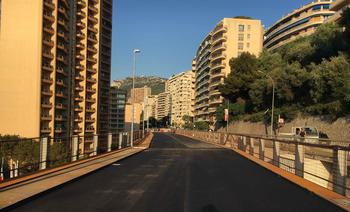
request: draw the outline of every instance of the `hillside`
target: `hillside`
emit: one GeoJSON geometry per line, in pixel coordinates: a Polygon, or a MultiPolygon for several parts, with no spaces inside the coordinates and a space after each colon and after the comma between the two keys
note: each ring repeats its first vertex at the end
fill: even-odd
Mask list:
{"type": "MultiPolygon", "coordinates": [[[[136,76],[135,79],[135,88],[138,88],[146,86],[150,87],[152,91],[152,95],[156,95],[160,93],[165,91],[165,82],[167,79],[155,76],[136,76]]],[[[127,78],[119,80],[114,80],[119,83],[120,83],[120,88],[128,91],[129,94],[132,87],[132,77],[127,77],[127,78]]]]}

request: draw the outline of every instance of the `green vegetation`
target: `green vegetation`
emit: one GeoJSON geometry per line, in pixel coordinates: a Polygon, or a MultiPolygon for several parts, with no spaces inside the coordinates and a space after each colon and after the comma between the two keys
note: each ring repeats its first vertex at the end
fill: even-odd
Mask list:
{"type": "Polygon", "coordinates": [[[183,128],[186,129],[192,130],[194,128],[193,117],[188,115],[184,115],[182,118],[183,122],[184,120],[183,128]]]}
{"type": "Polygon", "coordinates": [[[209,124],[207,122],[203,121],[198,121],[194,123],[194,129],[202,131],[208,131],[209,129],[209,124]]]}
{"type": "MultiPolygon", "coordinates": [[[[165,83],[166,79],[154,76],[145,77],[143,76],[140,77],[136,76],[135,79],[135,88],[138,88],[146,86],[150,87],[152,91],[152,95],[156,95],[165,91],[165,83]]],[[[132,77],[127,77],[127,78],[118,81],[121,83],[121,87],[120,88],[127,91],[128,94],[130,94],[130,91],[132,87],[132,77]]]]}
{"type": "MultiPolygon", "coordinates": [[[[264,51],[258,58],[248,53],[244,53],[237,58],[233,58],[230,62],[231,72],[225,80],[223,85],[218,88],[224,97],[235,104],[230,104],[230,121],[239,119],[249,121],[264,121],[268,125],[270,113],[266,111],[271,108],[272,92],[272,79],[276,85],[275,92],[275,98],[276,116],[280,115],[288,121],[294,119],[298,113],[303,113],[309,115],[320,115],[329,117],[333,119],[349,114],[350,110],[350,62],[349,57],[350,47],[349,43],[350,35],[349,10],[344,12],[343,19],[340,26],[332,23],[325,24],[319,27],[314,34],[296,40],[272,52],[264,51]]],[[[223,122],[223,109],[228,107],[225,104],[217,109],[217,119],[222,126],[223,122]]]]}

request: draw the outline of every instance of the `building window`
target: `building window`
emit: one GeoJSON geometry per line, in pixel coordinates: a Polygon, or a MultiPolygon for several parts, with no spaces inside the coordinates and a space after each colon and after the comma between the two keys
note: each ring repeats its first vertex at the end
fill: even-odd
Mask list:
{"type": "Polygon", "coordinates": [[[321,5],[317,5],[315,6],[314,6],[312,10],[315,11],[319,11],[321,9],[321,5]]]}
{"type": "Polygon", "coordinates": [[[244,44],[242,43],[238,43],[238,50],[243,50],[244,46],[244,44]]]}
{"type": "Polygon", "coordinates": [[[1,14],[2,6],[2,0],[0,0],[0,32],[1,30],[1,19],[2,21],[1,17],[2,13],[1,14]]]}
{"type": "Polygon", "coordinates": [[[248,48],[250,48],[250,43],[247,43],[246,46],[248,48]]]}
{"type": "Polygon", "coordinates": [[[238,34],[238,39],[239,41],[243,41],[244,39],[244,34],[238,34]]]}
{"type": "Polygon", "coordinates": [[[323,4],[323,9],[330,9],[330,5],[326,4],[324,6],[323,4]]]}
{"type": "Polygon", "coordinates": [[[247,34],[247,38],[249,41],[250,37],[250,34],[247,34]]]}
{"type": "Polygon", "coordinates": [[[248,31],[252,30],[251,29],[251,25],[248,25],[247,28],[248,31]]]}
{"type": "Polygon", "coordinates": [[[244,32],[244,25],[239,25],[239,32],[244,32]]]}

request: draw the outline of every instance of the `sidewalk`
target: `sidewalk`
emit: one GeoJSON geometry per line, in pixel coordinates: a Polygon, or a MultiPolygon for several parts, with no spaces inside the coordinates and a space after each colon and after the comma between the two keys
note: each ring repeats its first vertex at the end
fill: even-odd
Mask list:
{"type": "Polygon", "coordinates": [[[59,170],[48,170],[44,175],[20,182],[7,182],[11,185],[8,185],[0,187],[0,209],[5,208],[39,194],[49,190],[80,177],[128,157],[141,152],[149,147],[154,134],[150,134],[150,135],[146,137],[144,141],[139,145],[137,147],[120,150],[103,155],[83,161],[79,161],[79,162],[73,165],[67,165],[66,168],[58,167],[59,170]]]}

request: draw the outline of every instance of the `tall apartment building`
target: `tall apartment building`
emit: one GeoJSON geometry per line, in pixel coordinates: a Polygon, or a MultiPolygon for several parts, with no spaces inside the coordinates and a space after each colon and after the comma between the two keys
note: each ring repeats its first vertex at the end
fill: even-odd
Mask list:
{"type": "Polygon", "coordinates": [[[150,95],[145,98],[144,107],[143,105],[145,115],[144,120],[147,120],[147,117],[153,117],[155,118],[157,113],[156,111],[156,107],[155,104],[156,106],[157,95],[150,95]]]}
{"type": "Polygon", "coordinates": [[[167,116],[170,118],[171,116],[171,97],[170,93],[166,92],[164,92],[157,95],[156,106],[157,113],[156,115],[156,119],[159,120],[167,116]]]}
{"type": "Polygon", "coordinates": [[[331,16],[334,14],[334,11],[330,11],[330,7],[332,3],[332,0],[314,0],[313,2],[306,5],[300,8],[295,10],[289,14],[285,16],[272,25],[269,29],[266,30],[264,38],[264,47],[269,50],[273,50],[294,40],[300,37],[309,35],[315,32],[316,28],[327,20],[331,16]]]}
{"type": "Polygon", "coordinates": [[[167,85],[168,89],[167,89],[171,96],[171,121],[172,125],[180,126],[184,123],[182,119],[184,115],[188,115],[193,117],[193,112],[194,90],[194,72],[190,71],[180,73],[173,76],[167,80],[167,85]]]}
{"type": "Polygon", "coordinates": [[[262,49],[263,35],[263,27],[260,20],[236,18],[225,18],[216,25],[216,26],[205,38],[198,49],[195,59],[196,68],[195,85],[196,94],[195,101],[195,118],[197,121],[202,120],[214,123],[215,121],[215,115],[217,107],[223,103],[223,98],[218,90],[218,86],[223,83],[224,79],[231,71],[229,64],[230,59],[238,56],[244,52],[248,52],[257,56],[261,53],[262,49]]]}
{"type": "Polygon", "coordinates": [[[331,4],[331,8],[329,9],[334,12],[335,12],[335,14],[329,18],[328,18],[327,22],[339,22],[342,15],[342,13],[345,9],[350,8],[350,0],[336,0],[335,2],[331,4]]]}
{"type": "Polygon", "coordinates": [[[131,103],[127,103],[125,107],[125,129],[126,131],[130,131],[131,129],[132,120],[135,122],[134,123],[134,130],[139,130],[140,128],[140,123],[142,123],[141,118],[141,117],[143,110],[142,103],[134,103],[134,121],[133,118],[132,113],[132,105],[131,103]]]}
{"type": "MultiPolygon", "coordinates": [[[[1,11],[0,50],[0,65],[2,73],[0,77],[0,93],[2,104],[0,104],[0,134],[18,134],[24,137],[30,137],[49,136],[59,138],[73,135],[94,134],[108,133],[108,105],[110,77],[110,68],[112,5],[112,0],[45,0],[25,1],[2,0],[1,11]]],[[[81,152],[89,148],[91,141],[84,141],[80,147],[81,152]]]]}
{"type": "Polygon", "coordinates": [[[132,99],[135,92],[135,98],[134,102],[136,103],[140,103],[144,102],[146,97],[151,95],[151,88],[146,86],[143,86],[145,87],[131,89],[130,92],[130,94],[128,98],[128,102],[131,103],[132,103],[132,99]]]}
{"type": "Polygon", "coordinates": [[[110,126],[109,128],[111,133],[121,132],[125,130],[125,111],[127,95],[127,92],[116,87],[112,86],[110,90],[110,100],[109,98],[110,103],[109,108],[109,122],[110,126]]]}

